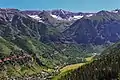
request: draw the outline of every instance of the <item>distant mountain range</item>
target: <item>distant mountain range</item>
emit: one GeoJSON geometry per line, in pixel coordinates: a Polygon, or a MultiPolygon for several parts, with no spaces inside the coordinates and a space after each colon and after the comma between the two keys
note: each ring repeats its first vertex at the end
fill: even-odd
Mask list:
{"type": "MultiPolygon", "coordinates": [[[[22,11],[15,9],[0,9],[0,20],[1,24],[5,24],[12,23],[11,25],[15,26],[19,25],[23,25],[26,26],[31,25],[32,27],[31,23],[37,25],[41,24],[47,27],[45,28],[54,31],[52,32],[50,32],[51,34],[47,34],[50,36],[47,37],[52,38],[55,36],[55,38],[57,38],[58,37],[57,33],[58,35],[59,33],[59,39],[56,39],[54,40],[60,40],[63,42],[74,42],[86,44],[89,43],[96,44],[113,43],[119,40],[120,38],[119,28],[120,22],[119,23],[120,17],[120,10],[118,9],[111,11],[100,11],[96,13],[84,13],[80,12],[76,13],[68,11],[61,10],[43,11],[31,11],[25,10],[27,11],[22,11]],[[51,35],[54,32],[56,32],[54,35],[51,35]]],[[[38,34],[34,36],[37,36],[38,39],[40,35],[38,34]]],[[[32,33],[31,31],[30,33],[32,33]]],[[[38,31],[39,33],[39,30],[38,31]]],[[[36,34],[36,31],[35,32],[36,34]]]]}
{"type": "Polygon", "coordinates": [[[62,10],[44,11],[38,11],[38,14],[36,11],[35,14],[31,11],[23,11],[23,13],[31,14],[29,16],[50,26],[53,26],[57,28],[57,30],[63,34],[65,38],[65,40],[74,42],[88,44],[88,43],[97,44],[104,44],[109,43],[107,44],[113,43],[119,40],[120,39],[120,35],[119,30],[120,30],[119,26],[120,14],[120,10],[118,9],[111,11],[100,11],[96,13],[84,13],[80,12],[76,13],[71,12],[62,10]]]}

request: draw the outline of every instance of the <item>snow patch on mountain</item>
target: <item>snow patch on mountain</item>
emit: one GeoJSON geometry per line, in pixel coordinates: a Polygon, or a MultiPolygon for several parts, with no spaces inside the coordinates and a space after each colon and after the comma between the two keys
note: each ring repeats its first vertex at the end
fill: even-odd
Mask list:
{"type": "Polygon", "coordinates": [[[43,22],[41,18],[37,15],[27,15],[30,17],[40,22],[43,22]]]}
{"type": "Polygon", "coordinates": [[[49,14],[54,18],[55,18],[59,20],[64,20],[60,17],[52,14],[49,14]]]}
{"type": "Polygon", "coordinates": [[[42,19],[37,15],[28,15],[28,16],[37,20],[38,20],[42,19]]]}
{"type": "Polygon", "coordinates": [[[79,15],[77,16],[70,16],[68,19],[69,21],[81,19],[83,16],[79,15]]]}
{"type": "Polygon", "coordinates": [[[50,15],[54,18],[60,20],[70,20],[68,21],[80,19],[84,16],[80,15],[76,16],[71,16],[67,19],[64,19],[59,16],[58,16],[51,14],[50,15]]]}
{"type": "Polygon", "coordinates": [[[118,11],[113,10],[112,12],[114,13],[118,13],[118,11]]]}
{"type": "Polygon", "coordinates": [[[80,19],[84,16],[79,15],[77,16],[72,17],[75,19],[80,19]]]}
{"type": "Polygon", "coordinates": [[[88,14],[90,15],[86,15],[86,17],[90,17],[94,15],[92,14],[88,14]]]}

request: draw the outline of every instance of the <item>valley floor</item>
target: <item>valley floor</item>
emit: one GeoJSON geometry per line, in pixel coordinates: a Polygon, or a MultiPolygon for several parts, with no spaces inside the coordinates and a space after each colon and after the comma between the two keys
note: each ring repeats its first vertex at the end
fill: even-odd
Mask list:
{"type": "Polygon", "coordinates": [[[87,62],[83,63],[74,64],[68,65],[60,69],[58,74],[53,77],[52,80],[61,80],[61,77],[63,77],[69,73],[75,70],[84,65],[93,61],[93,57],[95,56],[93,56],[85,58],[87,62]]]}

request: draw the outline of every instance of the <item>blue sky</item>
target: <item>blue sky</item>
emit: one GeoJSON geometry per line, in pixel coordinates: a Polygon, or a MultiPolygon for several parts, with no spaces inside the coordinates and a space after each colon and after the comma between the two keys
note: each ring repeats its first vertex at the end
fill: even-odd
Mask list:
{"type": "Polygon", "coordinates": [[[62,9],[72,11],[79,12],[77,11],[90,12],[94,12],[102,10],[111,10],[115,9],[120,8],[120,0],[0,0],[0,8],[15,8],[24,10],[26,9],[33,10],[37,9],[38,10],[45,10],[58,9],[62,9]]]}

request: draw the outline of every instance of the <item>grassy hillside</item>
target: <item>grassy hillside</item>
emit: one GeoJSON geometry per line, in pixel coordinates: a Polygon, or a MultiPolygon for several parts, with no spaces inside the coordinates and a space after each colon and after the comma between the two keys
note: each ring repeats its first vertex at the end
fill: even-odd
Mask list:
{"type": "MultiPolygon", "coordinates": [[[[0,49],[1,53],[0,55],[0,59],[3,59],[10,56],[15,55],[20,55],[21,51],[27,53],[27,55],[30,55],[32,60],[31,59],[30,63],[28,59],[26,63],[24,59],[16,61],[8,61],[4,64],[1,65],[1,68],[5,68],[1,73],[1,78],[6,77],[4,76],[15,77],[19,77],[31,75],[40,73],[45,70],[46,72],[49,69],[53,71],[63,66],[64,66],[77,63],[85,62],[88,60],[84,58],[92,55],[92,51],[88,55],[88,51],[86,51],[85,52],[83,47],[80,46],[82,45],[68,44],[60,44],[62,43],[53,44],[55,43],[45,44],[33,38],[28,37],[24,36],[19,36],[21,37],[16,37],[16,38],[12,40],[6,37],[0,37],[0,49]],[[24,65],[19,65],[22,63],[24,65]],[[84,51],[84,53],[82,52],[84,51]],[[3,74],[5,75],[2,75],[3,74]]],[[[74,67],[76,67],[75,65],[74,67]]]]}
{"type": "Polygon", "coordinates": [[[16,50],[20,50],[20,48],[11,42],[8,41],[1,37],[0,38],[0,52],[1,54],[0,53],[1,57],[3,53],[3,55],[9,55],[10,53],[11,52],[16,50]]]}

